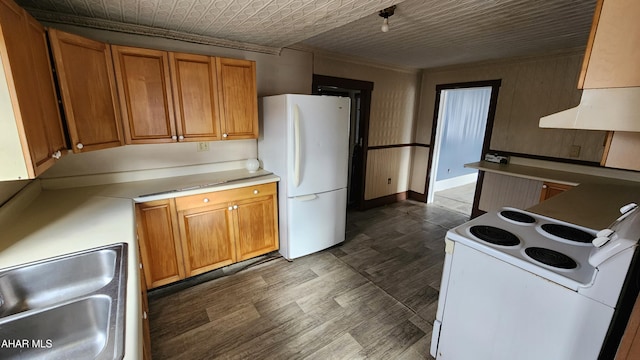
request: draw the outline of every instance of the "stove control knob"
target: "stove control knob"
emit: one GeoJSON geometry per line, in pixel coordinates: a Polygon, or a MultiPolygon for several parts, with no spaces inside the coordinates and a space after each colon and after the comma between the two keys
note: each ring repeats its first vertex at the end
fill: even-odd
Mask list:
{"type": "Polygon", "coordinates": [[[596,234],[596,237],[610,237],[614,232],[613,230],[609,229],[604,229],[600,231],[596,234]]]}
{"type": "Polygon", "coordinates": [[[637,208],[638,206],[638,205],[634,203],[630,203],[620,208],[620,213],[623,214],[624,214],[637,208]]]}
{"type": "Polygon", "coordinates": [[[593,241],[592,239],[592,243],[595,247],[599,248],[603,246],[607,243],[609,242],[610,238],[608,237],[596,237],[593,241]]]}

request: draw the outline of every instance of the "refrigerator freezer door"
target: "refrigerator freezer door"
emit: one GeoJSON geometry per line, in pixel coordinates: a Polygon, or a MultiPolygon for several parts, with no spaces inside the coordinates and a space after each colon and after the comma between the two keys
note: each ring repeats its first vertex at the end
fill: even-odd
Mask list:
{"type": "Polygon", "coordinates": [[[289,95],[287,99],[288,113],[287,160],[288,166],[287,197],[293,197],[303,195],[325,192],[347,187],[347,183],[350,100],[346,98],[327,96],[289,95]]]}
{"type": "Polygon", "coordinates": [[[288,236],[288,254],[282,254],[290,260],[322,250],[344,241],[345,235],[346,216],[345,212],[347,190],[343,188],[338,190],[324,193],[304,195],[299,197],[287,198],[289,231],[288,236]]]}

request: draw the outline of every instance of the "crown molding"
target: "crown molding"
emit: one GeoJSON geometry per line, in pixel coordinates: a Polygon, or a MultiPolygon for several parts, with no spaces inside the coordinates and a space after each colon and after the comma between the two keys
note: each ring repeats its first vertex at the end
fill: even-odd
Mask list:
{"type": "Polygon", "coordinates": [[[359,57],[349,56],[334,52],[330,52],[320,48],[306,45],[302,43],[298,43],[285,48],[296,50],[309,52],[316,56],[320,56],[335,60],[347,62],[355,64],[373,67],[388,70],[412,74],[417,74],[422,70],[420,69],[400,66],[392,64],[371,61],[371,60],[359,57]]]}
{"type": "Polygon", "coordinates": [[[58,13],[44,10],[29,8],[25,9],[38,20],[43,22],[67,24],[126,33],[158,37],[195,43],[222,47],[274,55],[279,55],[282,48],[271,47],[212,37],[184,32],[151,27],[150,26],[131,24],[103,19],[93,18],[69,14],[58,13]]]}
{"type": "Polygon", "coordinates": [[[455,64],[423,69],[425,73],[431,73],[445,71],[456,70],[464,68],[498,65],[520,63],[537,61],[554,57],[573,56],[580,56],[584,55],[586,47],[581,46],[572,48],[562,49],[545,53],[533,55],[518,56],[505,58],[484,60],[467,63],[455,64]]]}

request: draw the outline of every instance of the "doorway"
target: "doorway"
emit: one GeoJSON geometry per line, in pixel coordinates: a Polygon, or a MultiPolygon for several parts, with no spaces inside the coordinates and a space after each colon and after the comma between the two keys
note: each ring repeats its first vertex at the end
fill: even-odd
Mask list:
{"type": "Polygon", "coordinates": [[[432,136],[432,150],[430,154],[427,179],[427,203],[433,203],[457,212],[471,216],[478,176],[478,170],[465,168],[463,164],[479,161],[488,150],[500,83],[499,79],[497,81],[442,85],[436,87],[436,98],[432,136]]]}
{"type": "Polygon", "coordinates": [[[347,189],[347,202],[349,208],[354,208],[361,209],[364,202],[364,197],[366,166],[366,157],[368,145],[368,130],[371,94],[373,87],[373,82],[363,81],[319,75],[313,74],[313,86],[312,93],[318,95],[328,95],[348,97],[351,99],[350,125],[349,144],[349,161],[347,189]]]}

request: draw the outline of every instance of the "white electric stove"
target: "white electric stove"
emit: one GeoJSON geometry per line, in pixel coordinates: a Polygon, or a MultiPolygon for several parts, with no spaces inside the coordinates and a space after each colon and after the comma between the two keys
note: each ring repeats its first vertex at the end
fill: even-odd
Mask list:
{"type": "Polygon", "coordinates": [[[623,215],[607,229],[600,231],[589,229],[513,208],[505,208],[497,212],[488,213],[450,230],[446,238],[446,254],[437,312],[432,338],[431,354],[438,359],[473,360],[541,359],[578,360],[597,359],[608,329],[640,235],[640,213],[634,203],[622,208],[623,215]]]}

